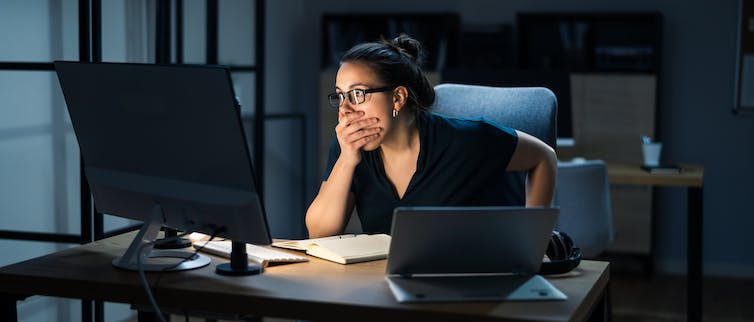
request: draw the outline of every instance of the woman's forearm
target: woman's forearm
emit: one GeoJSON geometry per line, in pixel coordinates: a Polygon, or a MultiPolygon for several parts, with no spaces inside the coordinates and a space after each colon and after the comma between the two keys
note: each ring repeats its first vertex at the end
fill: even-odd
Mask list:
{"type": "Polygon", "coordinates": [[[557,159],[553,150],[544,153],[543,157],[528,173],[526,183],[526,207],[543,206],[550,206],[552,201],[556,181],[557,169],[557,159]]]}
{"type": "Polygon", "coordinates": [[[339,160],[335,164],[327,181],[322,182],[319,193],[307,210],[306,219],[306,224],[310,239],[311,238],[336,235],[342,233],[350,217],[353,207],[353,199],[350,195],[351,184],[355,167],[343,164],[339,160]]]}

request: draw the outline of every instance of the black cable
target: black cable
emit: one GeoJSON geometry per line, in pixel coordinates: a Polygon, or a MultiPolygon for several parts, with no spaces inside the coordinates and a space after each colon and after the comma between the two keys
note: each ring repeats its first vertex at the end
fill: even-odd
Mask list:
{"type": "MultiPolygon", "coordinates": [[[[154,288],[157,289],[163,273],[172,269],[180,265],[188,260],[190,260],[196,257],[199,251],[201,251],[208,243],[216,238],[218,234],[225,230],[222,228],[218,228],[209,236],[211,237],[200,246],[195,248],[194,252],[189,256],[182,259],[181,261],[174,265],[163,268],[158,274],[157,280],[155,282],[154,288]]],[[[191,233],[184,233],[164,240],[168,241],[178,239],[190,234],[191,233]]]]}
{"type": "MultiPolygon", "coordinates": [[[[147,280],[141,260],[143,251],[147,245],[153,245],[156,241],[150,241],[140,246],[137,251],[137,265],[139,276],[145,289],[145,291],[152,307],[161,322],[166,322],[152,292],[152,290],[147,280]]],[[[174,268],[195,257],[200,250],[202,249],[220,233],[224,229],[219,228],[214,231],[209,240],[205,241],[200,247],[196,248],[194,252],[189,256],[184,258],[175,265],[164,268],[159,271],[154,287],[156,292],[163,272],[174,268]]],[[[168,238],[167,240],[172,240],[184,237],[190,233],[184,233],[180,235],[168,238]]]]}
{"type": "Polygon", "coordinates": [[[139,276],[145,289],[146,293],[151,304],[158,318],[162,322],[167,322],[162,314],[160,309],[155,300],[148,282],[146,278],[141,260],[142,256],[141,255],[146,245],[154,244],[154,241],[150,241],[140,246],[137,252],[137,264],[139,276]]]}

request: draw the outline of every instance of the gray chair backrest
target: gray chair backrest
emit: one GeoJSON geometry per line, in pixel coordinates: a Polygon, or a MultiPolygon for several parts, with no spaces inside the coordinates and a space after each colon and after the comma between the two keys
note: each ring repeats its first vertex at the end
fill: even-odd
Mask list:
{"type": "MultiPolygon", "coordinates": [[[[553,92],[546,88],[540,87],[497,87],[457,84],[440,84],[435,86],[436,100],[431,111],[444,115],[463,118],[472,118],[481,117],[499,124],[508,127],[533,135],[552,147],[556,148],[556,132],[557,100],[553,92]]],[[[525,203],[525,173],[508,173],[506,180],[510,187],[511,194],[502,197],[509,205],[521,205],[525,203]]]]}
{"type": "Polygon", "coordinates": [[[610,193],[606,164],[601,160],[588,160],[584,161],[559,162],[558,167],[557,181],[553,205],[561,207],[556,228],[567,233],[581,249],[584,257],[593,257],[604,251],[614,240],[614,233],[610,193]]]}
{"type": "Polygon", "coordinates": [[[555,149],[556,140],[557,100],[553,92],[546,88],[540,87],[497,87],[456,84],[440,84],[435,86],[436,100],[432,110],[437,113],[450,116],[470,118],[477,117],[482,117],[507,127],[522,131],[538,138],[555,149]]]}

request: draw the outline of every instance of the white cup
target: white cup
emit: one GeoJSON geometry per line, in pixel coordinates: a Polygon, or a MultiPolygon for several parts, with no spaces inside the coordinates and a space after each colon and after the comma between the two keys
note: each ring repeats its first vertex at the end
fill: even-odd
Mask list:
{"type": "Polygon", "coordinates": [[[644,166],[659,166],[660,155],[662,147],[662,143],[656,142],[650,143],[642,143],[642,147],[644,162],[644,166]]]}

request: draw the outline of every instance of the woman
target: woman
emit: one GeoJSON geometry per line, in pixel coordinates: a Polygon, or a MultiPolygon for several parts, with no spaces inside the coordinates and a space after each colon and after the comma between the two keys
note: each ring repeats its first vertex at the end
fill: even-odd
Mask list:
{"type": "Polygon", "coordinates": [[[549,206],[553,193],[556,170],[556,159],[554,150],[531,135],[482,120],[454,119],[429,112],[428,107],[434,102],[435,94],[420,66],[422,50],[419,42],[403,34],[395,39],[356,45],[343,56],[336,78],[336,92],[328,96],[331,105],[338,108],[338,123],[335,128],[336,139],[330,149],[329,167],[318,194],[307,211],[306,224],[311,238],[341,234],[356,205],[364,232],[389,234],[393,209],[398,206],[479,206],[502,205],[499,197],[507,191],[502,177],[505,171],[526,171],[526,206],[549,206]]]}

